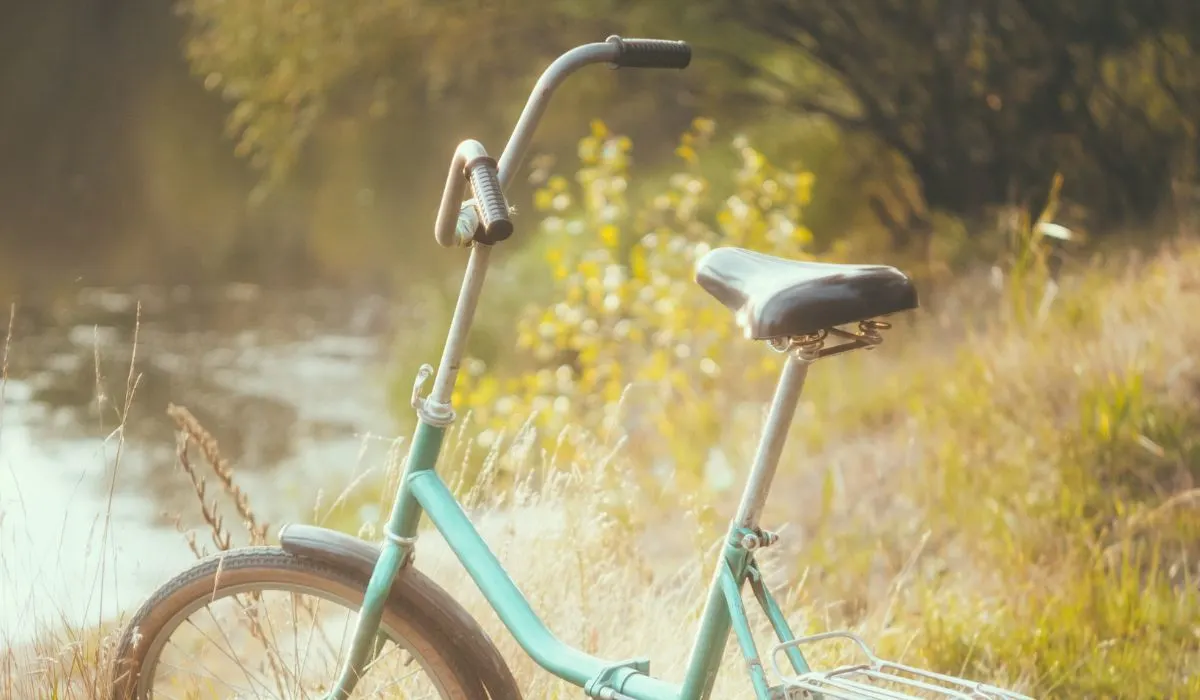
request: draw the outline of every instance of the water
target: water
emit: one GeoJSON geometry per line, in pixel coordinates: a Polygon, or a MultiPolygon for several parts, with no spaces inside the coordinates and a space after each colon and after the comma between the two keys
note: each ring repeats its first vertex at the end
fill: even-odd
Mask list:
{"type": "MultiPolygon", "coordinates": [[[[176,466],[174,425],[165,412],[169,402],[188,407],[217,438],[259,514],[273,523],[307,516],[319,485],[342,486],[364,470],[382,468],[396,424],[386,407],[388,363],[397,316],[381,297],[356,297],[325,291],[267,293],[249,286],[226,286],[209,289],[90,289],[71,301],[19,308],[0,410],[0,645],[26,641],[33,630],[48,625],[86,625],[136,606],[151,590],[194,559],[172,521],[180,515],[186,528],[200,524],[192,485],[176,466]],[[143,305],[135,355],[133,341],[138,301],[143,305]],[[130,360],[137,381],[130,381],[130,360]]],[[[229,521],[236,530],[236,515],[227,510],[229,521]]]]}

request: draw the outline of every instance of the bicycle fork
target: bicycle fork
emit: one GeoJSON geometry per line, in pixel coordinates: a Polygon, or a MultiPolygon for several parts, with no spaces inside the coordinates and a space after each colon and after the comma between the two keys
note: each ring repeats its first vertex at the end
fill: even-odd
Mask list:
{"type": "Polygon", "coordinates": [[[361,674],[377,656],[385,641],[384,635],[379,631],[385,606],[395,579],[403,567],[410,562],[414,549],[416,532],[421,510],[408,487],[409,476],[433,468],[445,433],[445,427],[432,425],[422,420],[418,425],[411,450],[389,520],[380,556],[368,584],[358,618],[350,652],[330,693],[325,696],[325,700],[348,700],[357,684],[361,674]]]}

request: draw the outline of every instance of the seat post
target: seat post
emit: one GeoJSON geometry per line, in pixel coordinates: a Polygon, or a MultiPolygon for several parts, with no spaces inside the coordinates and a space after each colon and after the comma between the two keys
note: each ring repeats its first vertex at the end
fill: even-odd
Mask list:
{"type": "Polygon", "coordinates": [[[771,405],[763,434],[760,440],[733,525],[737,528],[752,529],[756,528],[775,474],[807,375],[811,359],[802,357],[800,351],[793,351],[788,353],[771,405]]]}

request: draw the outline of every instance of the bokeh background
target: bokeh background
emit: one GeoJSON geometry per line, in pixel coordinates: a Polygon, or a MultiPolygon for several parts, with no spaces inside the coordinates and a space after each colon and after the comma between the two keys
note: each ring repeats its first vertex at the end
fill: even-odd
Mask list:
{"type": "MultiPolygon", "coordinates": [[[[177,531],[206,527],[177,457],[168,404],[185,404],[216,437],[263,520],[309,519],[369,535],[380,520],[412,417],[407,398],[417,365],[436,360],[466,257],[437,248],[430,233],[448,158],[462,138],[478,138],[498,155],[537,74],[560,51],[613,34],[688,39],[696,55],[687,71],[588,71],[559,90],[513,192],[518,234],[499,251],[456,400],[463,418],[444,466],[464,495],[532,526],[492,534],[616,572],[611,590],[652,591],[719,538],[756,438],[779,358],[739,338],[728,313],[690,282],[694,258],[715,245],[740,245],[789,257],[898,264],[918,281],[924,309],[901,319],[883,349],[818,364],[786,456],[772,514],[789,532],[778,552],[778,584],[793,599],[801,628],[851,625],[914,661],[1064,697],[1183,697],[1200,691],[1196,590],[1199,367],[1193,362],[1200,208],[1200,9],[1186,0],[901,1],[303,0],[292,2],[49,0],[0,8],[0,295],[8,325],[0,409],[0,628],[14,650],[48,629],[104,629],[193,556],[177,531]],[[1044,222],[1071,230],[1068,244],[1042,237],[1044,222]],[[560,516],[587,507],[600,520],[584,526],[560,516]],[[614,531],[636,547],[609,552],[614,531]],[[547,474],[592,474],[572,484],[547,474]],[[599,540],[565,534],[587,525],[599,540]]],[[[577,619],[588,575],[563,595],[549,561],[525,561],[516,575],[554,617],[577,619]]],[[[677,628],[656,618],[641,625],[563,630],[591,643],[663,645],[652,635],[677,628]]],[[[696,611],[682,601],[660,611],[684,629],[696,611]]],[[[532,698],[552,691],[523,665],[532,698]]],[[[472,595],[447,568],[448,587],[472,595]]]]}

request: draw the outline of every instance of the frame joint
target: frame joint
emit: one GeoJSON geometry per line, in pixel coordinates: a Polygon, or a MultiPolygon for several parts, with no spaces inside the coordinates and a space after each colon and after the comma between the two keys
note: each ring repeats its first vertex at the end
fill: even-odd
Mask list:
{"type": "Polygon", "coordinates": [[[776,544],[779,538],[776,533],[757,527],[753,528],[737,527],[730,534],[728,544],[736,548],[750,552],[776,544]]]}
{"type": "Polygon", "coordinates": [[[434,401],[429,397],[421,397],[421,391],[424,385],[434,373],[433,366],[424,363],[419,369],[413,385],[411,400],[412,407],[416,410],[419,420],[433,427],[444,428],[448,427],[454,423],[456,415],[451,405],[434,401]]]}
{"type": "Polygon", "coordinates": [[[620,690],[631,676],[638,674],[649,676],[650,661],[648,658],[640,657],[619,662],[603,668],[584,686],[584,692],[590,697],[605,700],[625,700],[628,696],[623,695],[620,690]]]}
{"type": "Polygon", "coordinates": [[[397,546],[401,551],[401,558],[399,568],[403,569],[411,565],[415,558],[415,545],[417,541],[417,537],[403,537],[385,528],[384,532],[387,540],[397,546]]]}

